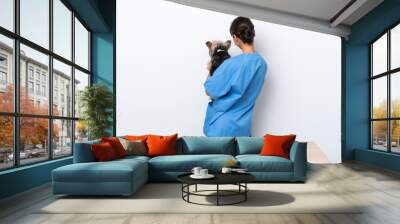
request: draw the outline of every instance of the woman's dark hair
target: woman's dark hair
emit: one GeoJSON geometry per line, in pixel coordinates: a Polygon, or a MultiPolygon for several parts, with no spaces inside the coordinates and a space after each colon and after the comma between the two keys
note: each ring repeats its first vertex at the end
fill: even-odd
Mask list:
{"type": "Polygon", "coordinates": [[[248,18],[242,17],[238,17],[231,22],[230,33],[233,37],[233,34],[245,43],[252,44],[254,39],[255,33],[254,26],[250,19],[248,18]]]}

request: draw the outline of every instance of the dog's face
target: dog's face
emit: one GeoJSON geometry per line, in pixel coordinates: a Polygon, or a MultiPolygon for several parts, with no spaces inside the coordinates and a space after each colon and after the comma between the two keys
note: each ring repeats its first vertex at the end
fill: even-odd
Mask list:
{"type": "Polygon", "coordinates": [[[230,40],[224,41],[226,42],[215,40],[211,41],[207,41],[206,44],[207,48],[208,46],[209,52],[210,57],[214,54],[217,49],[221,49],[222,48],[227,51],[228,51],[231,45],[231,41],[230,40]]]}

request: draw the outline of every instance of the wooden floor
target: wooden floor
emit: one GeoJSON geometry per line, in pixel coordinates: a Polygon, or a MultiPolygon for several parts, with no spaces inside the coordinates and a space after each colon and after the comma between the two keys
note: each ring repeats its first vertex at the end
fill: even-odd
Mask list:
{"type": "Polygon", "coordinates": [[[361,213],[353,214],[232,214],[128,214],[35,214],[34,211],[39,207],[54,199],[48,185],[7,200],[0,202],[0,223],[10,223],[46,224],[55,223],[59,224],[66,223],[72,223],[76,224],[80,223],[89,224],[99,223],[112,224],[127,224],[131,223],[144,224],[178,224],[182,223],[203,224],[218,224],[222,223],[237,224],[241,223],[245,224],[276,223],[302,223],[306,224],[321,223],[359,223],[400,224],[400,175],[379,169],[356,163],[348,163],[344,164],[334,164],[330,165],[318,164],[314,164],[310,165],[309,177],[309,182],[316,183],[333,192],[348,202],[355,201],[361,201],[368,206],[363,207],[361,213]]]}

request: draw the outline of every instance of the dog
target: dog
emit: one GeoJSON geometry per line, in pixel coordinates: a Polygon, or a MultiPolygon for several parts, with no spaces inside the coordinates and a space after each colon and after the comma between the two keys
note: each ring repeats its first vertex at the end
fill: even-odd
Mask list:
{"type": "Polygon", "coordinates": [[[206,44],[207,48],[208,46],[209,52],[210,58],[211,58],[209,63],[208,64],[209,75],[212,76],[215,70],[227,59],[231,57],[228,51],[231,45],[231,41],[230,40],[224,41],[226,42],[221,41],[217,41],[213,40],[215,41],[207,41],[206,44]]]}

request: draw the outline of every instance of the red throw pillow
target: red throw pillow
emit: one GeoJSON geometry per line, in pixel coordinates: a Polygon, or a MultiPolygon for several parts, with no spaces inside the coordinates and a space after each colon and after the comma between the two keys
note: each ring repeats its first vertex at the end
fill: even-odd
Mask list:
{"type": "Polygon", "coordinates": [[[126,151],[121,143],[118,138],[114,137],[103,137],[101,140],[101,142],[106,142],[110,143],[110,144],[115,152],[115,154],[117,157],[118,158],[125,157],[126,155],[126,151]]]}
{"type": "Polygon", "coordinates": [[[117,155],[116,157],[115,152],[110,143],[106,142],[104,142],[97,144],[93,144],[91,145],[91,149],[97,161],[103,162],[104,161],[109,161],[117,158],[117,155]]]}
{"type": "Polygon", "coordinates": [[[176,146],[177,134],[173,134],[175,135],[167,136],[148,135],[146,142],[148,147],[148,156],[155,157],[153,156],[170,155],[175,155],[176,153],[176,146]]]}
{"type": "Polygon", "coordinates": [[[290,159],[290,150],[293,143],[295,141],[296,135],[290,134],[292,135],[276,136],[268,134],[264,136],[264,144],[262,149],[260,153],[260,155],[265,156],[278,156],[290,159]]]}

